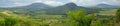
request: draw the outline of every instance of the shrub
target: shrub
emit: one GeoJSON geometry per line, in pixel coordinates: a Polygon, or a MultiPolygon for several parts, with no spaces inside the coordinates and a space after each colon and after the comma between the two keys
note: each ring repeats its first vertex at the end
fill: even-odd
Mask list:
{"type": "Polygon", "coordinates": [[[92,19],[94,19],[95,15],[93,14],[87,15],[85,14],[85,10],[76,10],[74,11],[69,11],[67,14],[67,20],[66,18],[67,23],[71,26],[90,26],[92,19]]]}

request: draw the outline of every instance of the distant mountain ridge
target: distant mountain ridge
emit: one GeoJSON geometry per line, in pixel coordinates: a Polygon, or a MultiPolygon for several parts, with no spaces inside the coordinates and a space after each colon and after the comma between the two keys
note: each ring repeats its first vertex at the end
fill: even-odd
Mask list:
{"type": "Polygon", "coordinates": [[[94,7],[100,8],[104,8],[111,9],[115,9],[119,7],[119,6],[110,5],[106,4],[99,4],[94,7]]]}
{"type": "Polygon", "coordinates": [[[91,8],[86,7],[78,6],[74,3],[70,2],[72,3],[68,3],[64,5],[55,7],[47,5],[48,4],[40,3],[35,3],[25,6],[16,7],[8,8],[2,9],[4,8],[0,9],[3,11],[4,10],[9,10],[13,11],[18,14],[22,14],[33,15],[44,14],[57,15],[65,15],[67,11],[72,11],[81,9],[85,9],[87,11],[85,12],[89,14],[90,13],[95,13],[94,10],[99,11],[102,9],[114,9],[115,7],[115,9],[119,7],[115,6],[114,6],[106,4],[99,4],[95,6],[89,7],[91,8]]]}
{"type": "Polygon", "coordinates": [[[42,3],[34,3],[25,7],[30,8],[32,9],[33,8],[49,8],[53,7],[42,3]]]}
{"type": "Polygon", "coordinates": [[[80,9],[82,8],[86,8],[84,7],[78,6],[74,3],[67,3],[67,4],[60,6],[49,9],[45,10],[47,11],[47,14],[64,14],[62,15],[66,14],[67,11],[80,9]]]}

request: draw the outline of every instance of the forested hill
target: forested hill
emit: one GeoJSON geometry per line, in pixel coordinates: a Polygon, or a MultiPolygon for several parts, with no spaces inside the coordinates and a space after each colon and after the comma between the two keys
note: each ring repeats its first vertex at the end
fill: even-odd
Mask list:
{"type": "Polygon", "coordinates": [[[87,14],[95,13],[102,10],[109,9],[109,8],[114,9],[112,8],[117,8],[119,6],[114,6],[106,4],[99,4],[95,6],[88,7],[78,6],[74,3],[68,3],[64,5],[55,7],[42,3],[34,3],[29,5],[23,6],[21,6],[9,8],[2,8],[1,6],[0,11],[9,10],[15,12],[17,14],[31,15],[36,15],[43,14],[56,15],[65,15],[67,11],[73,10],[84,9],[85,9],[87,14]],[[95,11],[96,11],[97,12],[95,12],[95,11]]]}

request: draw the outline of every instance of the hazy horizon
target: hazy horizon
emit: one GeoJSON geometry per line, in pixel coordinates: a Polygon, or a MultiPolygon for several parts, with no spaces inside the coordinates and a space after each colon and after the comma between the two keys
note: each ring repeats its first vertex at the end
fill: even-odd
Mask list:
{"type": "Polygon", "coordinates": [[[114,5],[119,5],[120,3],[119,1],[120,1],[120,0],[4,0],[0,0],[0,7],[8,7],[21,6],[29,5],[33,3],[42,3],[53,6],[58,6],[63,5],[67,3],[72,2],[78,5],[79,6],[92,6],[103,3],[105,4],[114,5]]]}

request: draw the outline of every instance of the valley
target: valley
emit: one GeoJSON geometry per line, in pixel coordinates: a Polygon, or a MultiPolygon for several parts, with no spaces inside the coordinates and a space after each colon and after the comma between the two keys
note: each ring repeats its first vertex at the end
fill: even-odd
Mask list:
{"type": "Polygon", "coordinates": [[[87,7],[79,6],[74,3],[69,3],[59,6],[55,7],[42,3],[32,3],[32,4],[25,6],[11,7],[10,8],[0,7],[0,26],[116,26],[117,23],[117,25],[118,26],[119,26],[118,24],[119,24],[120,24],[120,18],[119,20],[120,14],[119,12],[120,6],[116,6],[105,4],[102,3],[95,6],[87,7]]]}

